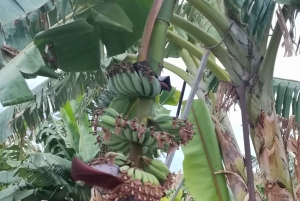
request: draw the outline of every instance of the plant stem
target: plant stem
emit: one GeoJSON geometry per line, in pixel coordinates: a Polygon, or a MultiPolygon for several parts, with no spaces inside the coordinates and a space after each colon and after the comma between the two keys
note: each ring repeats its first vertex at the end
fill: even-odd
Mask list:
{"type": "MultiPolygon", "coordinates": [[[[170,40],[183,48],[184,48],[191,54],[195,56],[199,59],[201,59],[202,58],[203,52],[191,43],[187,41],[181,37],[174,33],[170,31],[168,31],[167,35],[170,40]]],[[[214,62],[210,59],[209,59],[207,64],[207,68],[220,80],[225,81],[230,81],[230,79],[226,71],[224,70],[220,67],[214,62]]]]}
{"type": "MultiPolygon", "coordinates": [[[[174,14],[171,19],[171,23],[178,27],[182,29],[191,35],[197,40],[204,44],[206,46],[213,46],[218,44],[219,42],[209,34],[200,28],[183,18],[178,15],[174,14]]],[[[223,55],[227,55],[228,53],[226,49],[221,45],[219,46],[211,49],[211,50],[218,58],[222,56],[223,55]]]]}
{"type": "MultiPolygon", "coordinates": [[[[241,84],[243,81],[239,78],[243,74],[245,70],[249,72],[251,71],[251,61],[248,56],[248,44],[249,42],[247,33],[238,26],[240,25],[235,24],[234,21],[230,21],[224,14],[210,5],[207,1],[199,0],[188,0],[188,2],[196,8],[199,12],[205,16],[208,20],[215,28],[219,34],[223,39],[227,49],[227,51],[231,54],[226,56],[218,58],[220,60],[231,76],[231,80],[237,85],[241,84]]],[[[256,46],[252,47],[258,51],[256,46]]],[[[254,59],[258,60],[261,58],[256,58],[254,59]]],[[[217,57],[219,56],[214,53],[217,57]]]]}
{"type": "Polygon", "coordinates": [[[159,64],[162,64],[164,56],[164,53],[167,36],[167,29],[169,25],[169,24],[164,21],[160,20],[156,20],[151,39],[151,41],[148,58],[149,63],[153,71],[158,75],[160,74],[162,69],[160,68],[159,64]]]}
{"type": "Polygon", "coordinates": [[[164,68],[165,68],[170,71],[177,75],[178,76],[182,79],[187,83],[190,85],[191,85],[193,81],[192,80],[191,76],[183,70],[180,68],[174,65],[167,62],[164,62],[164,68]]]}
{"type": "Polygon", "coordinates": [[[160,64],[162,64],[164,56],[164,53],[167,35],[167,30],[170,24],[170,19],[173,13],[173,8],[175,4],[175,0],[165,0],[163,4],[159,13],[157,16],[154,27],[151,37],[151,42],[149,50],[148,60],[151,67],[154,72],[158,75],[160,74],[162,69],[161,70],[160,64]]]}
{"type": "Polygon", "coordinates": [[[182,49],[182,52],[181,50],[180,55],[186,65],[186,66],[188,70],[192,75],[196,75],[197,71],[197,68],[193,60],[190,55],[186,49],[182,49]]]}
{"type": "MultiPolygon", "coordinates": [[[[171,22],[176,26],[182,29],[197,40],[202,43],[206,46],[211,47],[211,51],[219,60],[223,65],[229,72],[233,70],[233,62],[228,53],[228,52],[222,44],[218,46],[219,42],[217,40],[207,33],[190,22],[181,17],[177,15],[173,15],[171,22]]],[[[210,58],[210,62],[214,59],[210,58]]]]}
{"type": "Polygon", "coordinates": [[[229,28],[230,24],[225,15],[218,10],[214,8],[208,3],[206,1],[200,0],[187,0],[188,2],[203,14],[216,29],[221,36],[223,36],[228,28],[229,28]]]}
{"type": "MultiPolygon", "coordinates": [[[[150,114],[151,113],[154,101],[154,100],[147,98],[139,98],[136,106],[137,108],[136,118],[137,118],[139,123],[143,123],[146,127],[148,123],[148,119],[147,118],[150,114]]],[[[137,143],[132,142],[130,145],[130,149],[129,158],[133,163],[134,168],[135,167],[139,167],[139,164],[140,158],[142,155],[142,148],[143,146],[137,143]]]]}
{"type": "Polygon", "coordinates": [[[139,167],[139,164],[140,158],[142,155],[142,148],[143,146],[137,143],[132,142],[131,144],[130,142],[130,149],[129,158],[132,163],[133,161],[133,167],[139,167]]]}
{"type": "Polygon", "coordinates": [[[147,59],[148,55],[149,48],[152,32],[155,21],[157,16],[164,1],[165,0],[155,0],[149,13],[146,23],[141,41],[139,49],[138,57],[137,61],[144,61],[147,59]]]}
{"type": "MultiPolygon", "coordinates": [[[[277,22],[267,50],[259,72],[259,76],[264,80],[263,90],[264,92],[261,97],[262,103],[262,108],[266,111],[270,111],[271,107],[269,107],[269,103],[270,99],[267,97],[273,97],[273,77],[275,65],[276,58],[280,43],[282,37],[282,33],[279,25],[278,22],[277,22]]],[[[282,10],[285,20],[287,19],[292,10],[291,6],[289,6],[285,5],[282,10]]]]}

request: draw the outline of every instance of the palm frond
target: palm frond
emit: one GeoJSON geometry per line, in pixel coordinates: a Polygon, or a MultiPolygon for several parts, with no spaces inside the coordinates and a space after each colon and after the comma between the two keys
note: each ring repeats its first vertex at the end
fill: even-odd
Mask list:
{"type": "Polygon", "coordinates": [[[300,93],[299,95],[300,89],[300,82],[296,81],[280,79],[276,77],[273,81],[273,92],[276,104],[275,106],[277,114],[287,119],[289,118],[290,114],[295,115],[296,119],[296,122],[300,123],[300,93]]]}
{"type": "Polygon", "coordinates": [[[14,106],[11,106],[5,109],[0,115],[0,122],[2,133],[1,131],[0,143],[5,142],[6,138],[12,135],[17,129],[16,122],[21,121],[25,121],[27,126],[31,131],[35,128],[47,117],[53,112],[59,111],[62,106],[69,100],[76,99],[79,95],[83,95],[88,87],[91,89],[103,86],[105,82],[105,78],[102,71],[96,71],[98,72],[78,73],[63,73],[59,79],[48,79],[33,89],[31,93],[35,94],[34,95],[34,100],[29,102],[14,106]]]}
{"type": "Polygon", "coordinates": [[[249,0],[223,0],[226,7],[227,13],[230,18],[234,20],[247,30],[250,36],[255,40],[259,42],[269,33],[269,29],[271,25],[271,22],[274,11],[275,5],[275,1],[271,0],[253,0],[255,1],[249,0]]]}
{"type": "MultiPolygon", "coordinates": [[[[43,199],[64,200],[66,197],[81,201],[87,200],[90,195],[90,188],[75,183],[71,178],[70,174],[71,162],[49,153],[37,153],[35,154],[30,154],[28,159],[24,161],[7,160],[2,165],[2,169],[9,171],[13,171],[15,176],[22,179],[19,183],[15,183],[10,187],[5,190],[0,192],[0,198],[5,198],[12,201],[22,195],[22,199],[28,197],[28,200],[40,200],[42,195],[43,199]],[[41,191],[38,194],[37,191],[41,191]]],[[[6,173],[5,171],[1,171],[0,175],[6,173]]]]}

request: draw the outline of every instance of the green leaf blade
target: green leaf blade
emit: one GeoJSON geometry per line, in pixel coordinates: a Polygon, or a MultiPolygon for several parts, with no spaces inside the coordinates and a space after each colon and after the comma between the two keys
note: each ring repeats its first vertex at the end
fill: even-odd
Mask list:
{"type": "Polygon", "coordinates": [[[203,200],[220,201],[224,201],[229,200],[229,196],[224,174],[216,174],[214,173],[223,170],[223,166],[217,140],[214,129],[214,126],[211,120],[209,111],[205,103],[202,99],[194,101],[191,111],[188,118],[196,127],[196,133],[192,140],[187,145],[182,147],[185,158],[183,162],[183,167],[186,185],[193,198],[199,201],[203,200]]]}

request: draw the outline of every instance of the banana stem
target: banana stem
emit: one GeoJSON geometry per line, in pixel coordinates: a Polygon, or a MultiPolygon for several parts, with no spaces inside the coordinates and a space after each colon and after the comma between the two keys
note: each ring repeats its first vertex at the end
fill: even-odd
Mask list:
{"type": "Polygon", "coordinates": [[[142,38],[139,49],[138,57],[137,61],[139,62],[144,61],[146,60],[148,56],[149,48],[152,32],[156,18],[164,1],[165,0],[155,0],[153,3],[152,7],[148,16],[146,24],[144,30],[142,38]]]}
{"type": "Polygon", "coordinates": [[[162,64],[164,57],[164,52],[166,43],[167,35],[167,31],[170,24],[170,20],[173,13],[173,8],[175,4],[175,0],[168,0],[163,2],[163,4],[159,13],[157,16],[152,33],[151,38],[151,42],[149,50],[148,59],[148,61],[153,71],[158,75],[160,74],[162,69],[160,64],[162,64]]]}
{"type": "MultiPolygon", "coordinates": [[[[181,47],[186,49],[189,53],[195,56],[199,59],[201,59],[203,54],[203,52],[194,45],[191,43],[187,41],[178,35],[170,31],[168,31],[167,35],[170,40],[175,43],[181,47]]],[[[225,70],[220,67],[210,58],[209,59],[207,63],[207,68],[211,70],[211,71],[219,80],[226,81],[230,81],[229,75],[228,74],[225,70]]]]}
{"type": "MultiPolygon", "coordinates": [[[[137,118],[139,123],[143,123],[146,127],[147,126],[148,120],[147,118],[151,112],[153,105],[154,101],[152,99],[144,98],[139,98],[138,100],[136,117],[137,118]]],[[[139,164],[140,158],[142,155],[142,148],[143,146],[137,143],[133,143],[133,141],[130,145],[130,149],[129,158],[133,163],[134,168],[135,167],[139,167],[139,164]]]]}
{"type": "MultiPolygon", "coordinates": [[[[273,79],[275,64],[277,54],[282,36],[282,32],[280,28],[279,23],[277,22],[267,50],[259,72],[259,76],[264,80],[263,91],[266,93],[262,93],[261,100],[262,98],[262,107],[265,111],[272,112],[267,110],[274,109],[269,107],[269,97],[272,97],[273,93],[273,79]]],[[[289,6],[285,5],[282,10],[285,20],[287,19],[292,10],[293,9],[289,6]]]]}
{"type": "Polygon", "coordinates": [[[199,0],[188,0],[189,3],[193,6],[207,18],[216,29],[221,36],[223,36],[230,25],[225,15],[218,10],[211,6],[207,1],[199,0]]]}
{"type": "Polygon", "coordinates": [[[141,145],[137,143],[132,143],[134,142],[130,143],[130,149],[129,158],[132,163],[132,166],[135,167],[139,167],[140,159],[140,158],[142,155],[142,145],[141,145]]]}

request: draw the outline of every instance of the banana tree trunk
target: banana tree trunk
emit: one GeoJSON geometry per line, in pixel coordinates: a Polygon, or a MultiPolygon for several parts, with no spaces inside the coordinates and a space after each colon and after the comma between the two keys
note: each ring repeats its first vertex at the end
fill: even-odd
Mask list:
{"type": "Polygon", "coordinates": [[[264,82],[266,79],[266,71],[261,71],[256,78],[256,84],[247,93],[247,106],[249,117],[249,121],[252,140],[258,160],[260,167],[262,177],[264,181],[265,191],[267,197],[269,201],[278,200],[295,200],[295,198],[286,155],[286,150],[284,146],[282,135],[280,129],[280,124],[277,117],[275,107],[272,91],[269,87],[269,82],[264,82]]]}

